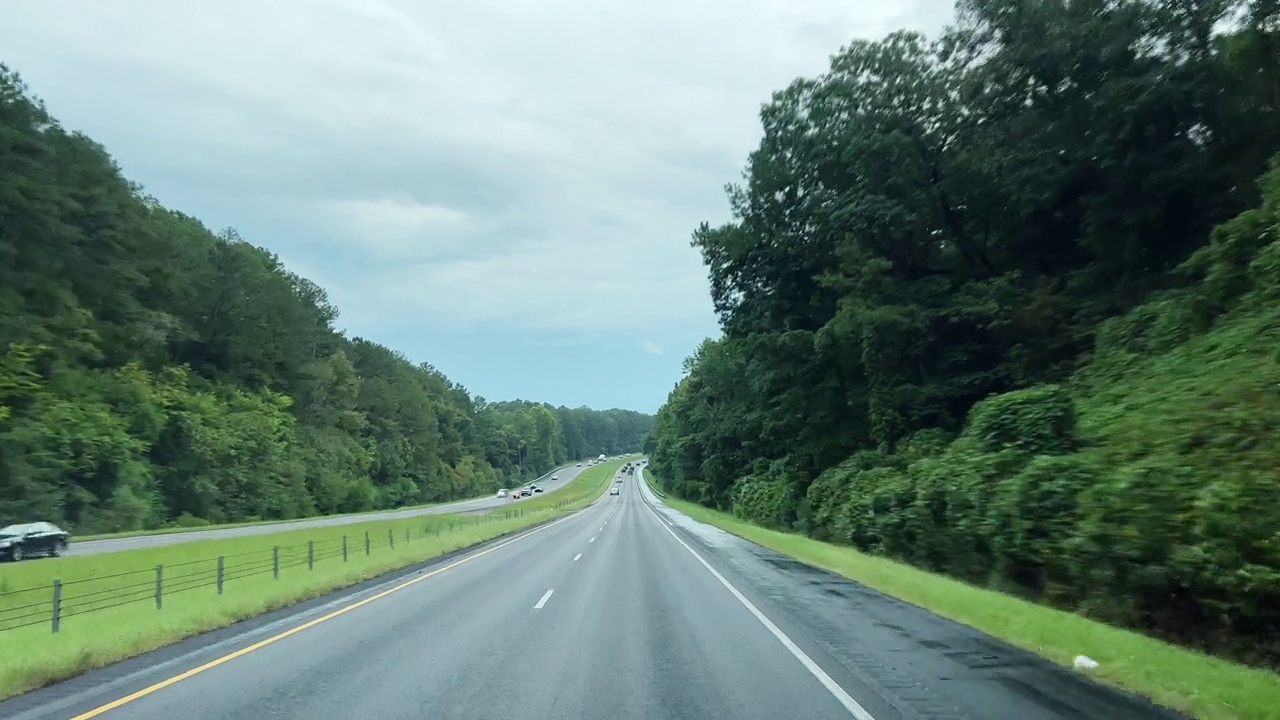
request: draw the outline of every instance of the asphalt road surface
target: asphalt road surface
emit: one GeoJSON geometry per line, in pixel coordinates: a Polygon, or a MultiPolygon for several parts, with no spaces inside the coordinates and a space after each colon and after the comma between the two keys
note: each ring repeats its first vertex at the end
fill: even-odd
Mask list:
{"type": "Polygon", "coordinates": [[[331,598],[242,628],[215,633],[0,704],[5,720],[170,720],[177,718],[340,720],[657,718],[663,720],[949,719],[1008,720],[1159,718],[1172,716],[961,626],[843,579],[818,571],[679,515],[661,504],[635,477],[626,477],[620,492],[576,514],[343,597],[331,598]]]}
{"type": "MultiPolygon", "coordinates": [[[[495,509],[516,501],[505,498],[486,497],[431,506],[356,515],[321,517],[290,522],[257,524],[248,526],[129,537],[79,542],[73,540],[65,555],[88,555],[169,545],[201,540],[248,536],[317,527],[335,526],[446,513],[477,513],[495,509]]],[[[570,464],[534,481],[549,492],[559,489],[587,468],[570,464]],[[553,475],[559,478],[554,481],[550,479],[553,475]]]]}

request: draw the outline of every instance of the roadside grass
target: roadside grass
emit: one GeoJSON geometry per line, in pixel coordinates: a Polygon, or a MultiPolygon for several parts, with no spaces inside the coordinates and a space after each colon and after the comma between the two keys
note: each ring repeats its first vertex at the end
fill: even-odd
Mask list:
{"type": "Polygon", "coordinates": [[[8,565],[0,569],[0,655],[8,659],[0,668],[0,699],[8,698],[182,640],[349,586],[567,514],[596,500],[621,461],[590,467],[559,490],[482,515],[439,515],[203,541],[86,556],[73,556],[8,565]],[[62,582],[60,632],[51,633],[53,580],[62,582]],[[157,566],[162,566],[162,609],[157,609],[155,595],[157,566]],[[223,558],[223,595],[217,595],[218,556],[223,558]]]}
{"type": "MultiPolygon", "coordinates": [[[[1068,667],[1076,655],[1087,655],[1100,665],[1088,676],[1148,697],[1159,704],[1209,720],[1280,720],[1280,676],[1264,670],[1246,667],[1072,614],[930,573],[894,561],[797,535],[765,529],[727,514],[668,496],[662,501],[690,517],[819,568],[825,569],[979,630],[1068,667]]],[[[646,473],[652,487],[662,488],[646,473]]]]}
{"type": "MultiPolygon", "coordinates": [[[[283,520],[262,520],[233,523],[191,525],[187,526],[173,526],[147,530],[126,531],[111,533],[72,536],[74,541],[83,542],[155,535],[163,535],[201,531],[238,528],[262,525],[283,525],[320,519],[357,517],[390,512],[398,512],[425,509],[492,497],[488,494],[440,502],[365,511],[354,513],[343,513],[327,515],[321,515],[283,520]]],[[[566,467],[561,467],[558,471],[563,471],[566,467]]]]}

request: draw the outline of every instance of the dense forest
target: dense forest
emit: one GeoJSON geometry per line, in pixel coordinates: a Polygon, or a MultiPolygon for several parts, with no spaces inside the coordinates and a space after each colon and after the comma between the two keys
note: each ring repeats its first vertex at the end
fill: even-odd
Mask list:
{"type": "Polygon", "coordinates": [[[46,519],[84,533],[279,518],[374,509],[474,496],[546,471],[569,459],[639,450],[653,417],[625,410],[592,411],[527,402],[485,402],[433,369],[369,340],[345,337],[333,327],[338,314],[322,288],[284,268],[274,255],[228,231],[215,235],[195,219],[162,206],[125,178],[105,150],[89,138],[61,127],[14,73],[0,65],[0,523],[46,519]]]}
{"type": "Polygon", "coordinates": [[[797,80],[762,107],[763,136],[739,184],[729,187],[733,221],[695,230],[723,331],[689,358],[646,443],[655,474],[669,492],[767,526],[808,534],[1252,663],[1280,666],[1280,98],[1280,2],[1221,0],[961,0],[954,23],[935,39],[904,31],[844,47],[820,77],[797,80]]]}

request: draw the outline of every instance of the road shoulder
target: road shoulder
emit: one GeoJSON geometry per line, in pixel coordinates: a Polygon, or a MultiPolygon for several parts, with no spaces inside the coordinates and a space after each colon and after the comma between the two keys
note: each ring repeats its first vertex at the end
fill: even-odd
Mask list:
{"type": "Polygon", "coordinates": [[[683,514],[646,491],[646,499],[682,536],[725,573],[752,590],[774,622],[802,635],[905,716],[1026,720],[1072,717],[1139,718],[1175,718],[1186,717],[1136,695],[1104,685],[1013,645],[837,574],[810,565],[683,514]]]}

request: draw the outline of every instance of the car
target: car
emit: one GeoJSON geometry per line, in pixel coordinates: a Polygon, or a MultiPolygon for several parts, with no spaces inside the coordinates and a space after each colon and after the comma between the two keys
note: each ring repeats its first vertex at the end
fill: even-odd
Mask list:
{"type": "Polygon", "coordinates": [[[614,487],[610,489],[610,495],[619,495],[619,489],[618,487],[614,487]]]}
{"type": "Polygon", "coordinates": [[[622,477],[618,477],[615,481],[617,483],[621,483],[623,482],[623,478],[622,477]]]}
{"type": "Polygon", "coordinates": [[[539,486],[535,486],[533,490],[534,493],[540,493],[544,492],[543,488],[539,486]]]}
{"type": "Polygon", "coordinates": [[[34,522],[23,524],[15,524],[0,528],[0,556],[10,561],[17,562],[29,557],[44,556],[57,557],[67,550],[71,534],[50,522],[34,522]]]}
{"type": "Polygon", "coordinates": [[[583,463],[579,462],[575,465],[578,467],[582,467],[582,464],[583,463]]]}
{"type": "Polygon", "coordinates": [[[558,476],[559,475],[553,475],[551,478],[552,481],[556,481],[559,479],[558,476]]]}
{"type": "Polygon", "coordinates": [[[508,497],[509,493],[508,489],[498,489],[496,496],[498,498],[503,498],[508,497]]]}

